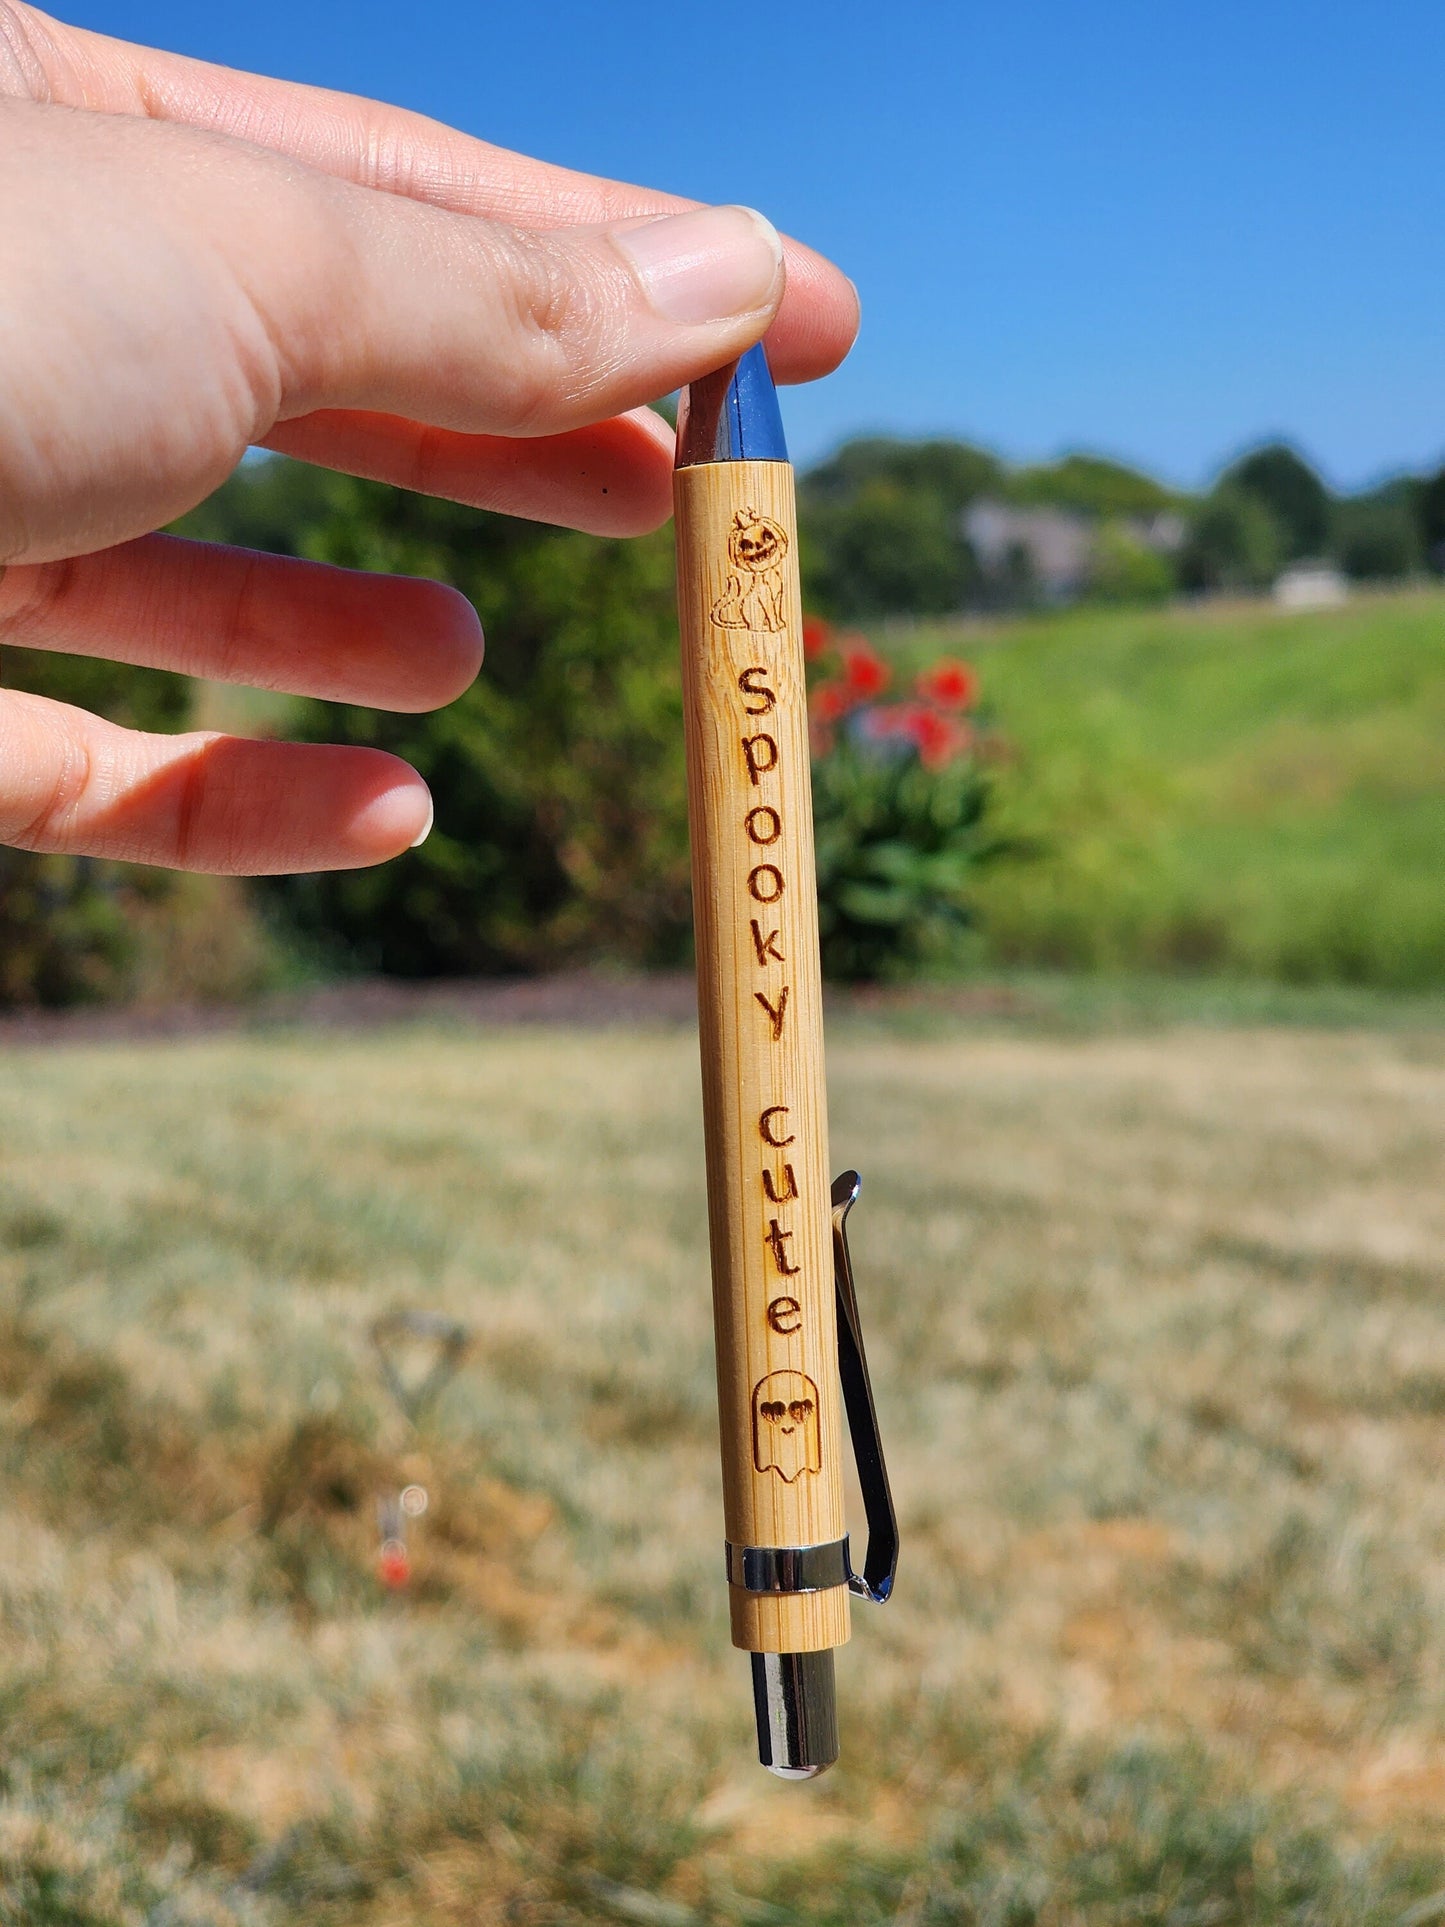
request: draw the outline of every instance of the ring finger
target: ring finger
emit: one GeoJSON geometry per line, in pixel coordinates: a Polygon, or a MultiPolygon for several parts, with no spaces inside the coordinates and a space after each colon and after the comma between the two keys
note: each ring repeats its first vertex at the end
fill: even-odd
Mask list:
{"type": "Polygon", "coordinates": [[[217,680],[409,712],[430,709],[453,699],[473,681],[482,660],[483,638],[476,612],[459,592],[433,581],[361,572],[156,534],[64,562],[12,567],[0,578],[0,642],[59,652],[90,654],[217,680]]]}

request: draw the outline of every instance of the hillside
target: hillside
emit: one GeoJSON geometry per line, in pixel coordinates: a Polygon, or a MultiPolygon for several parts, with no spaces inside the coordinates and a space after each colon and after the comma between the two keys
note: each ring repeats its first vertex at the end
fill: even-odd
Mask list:
{"type": "Polygon", "coordinates": [[[993,626],[924,627],[883,643],[906,662],[950,647],[973,658],[1005,749],[996,780],[1000,827],[1034,853],[995,867],[982,886],[989,950],[994,960],[1109,969],[1184,969],[1404,987],[1445,982],[1445,595],[1433,592],[1361,597],[1337,611],[1287,615],[1266,604],[1141,611],[1090,611],[993,626]]]}

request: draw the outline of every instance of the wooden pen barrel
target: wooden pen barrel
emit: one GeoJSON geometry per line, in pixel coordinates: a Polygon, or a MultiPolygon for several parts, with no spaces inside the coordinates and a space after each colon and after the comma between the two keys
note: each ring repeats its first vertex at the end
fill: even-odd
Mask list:
{"type": "MultiPolygon", "coordinates": [[[[837,1541],[845,1533],[841,1396],[838,1377],[809,742],[792,469],[784,462],[738,461],[683,467],[674,476],[694,908],[726,1536],[735,1546],[794,1547],[837,1541]]],[[[850,1634],[847,1586],[806,1594],[753,1594],[729,1584],[733,1643],[754,1652],[806,1652],[843,1644],[850,1634]]]]}

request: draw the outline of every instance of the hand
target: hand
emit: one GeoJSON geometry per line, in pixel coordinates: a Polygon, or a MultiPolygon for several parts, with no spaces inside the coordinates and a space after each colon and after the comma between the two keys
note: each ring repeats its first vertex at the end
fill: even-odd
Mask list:
{"type": "MultiPolygon", "coordinates": [[[[712,208],[550,167],[377,103],[237,73],[68,28],[29,7],[0,0],[0,250],[8,296],[0,322],[0,642],[88,653],[345,701],[418,711],[452,699],[477,673],[483,640],[471,605],[442,584],[372,576],[150,534],[214,490],[251,444],[479,506],[613,535],[656,527],[670,511],[671,434],[645,403],[722,363],[764,334],[781,379],[823,375],[846,354],[856,327],[856,297],[840,273],[745,209],[712,208]]],[[[219,872],[251,874],[358,866],[391,857],[426,834],[432,805],[419,776],[382,752],[192,735],[147,737],[39,697],[0,692],[0,842],[219,872]]]]}

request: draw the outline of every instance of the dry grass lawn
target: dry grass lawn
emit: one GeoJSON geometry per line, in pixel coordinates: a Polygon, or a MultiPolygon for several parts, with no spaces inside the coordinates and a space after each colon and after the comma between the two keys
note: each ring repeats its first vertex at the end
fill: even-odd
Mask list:
{"type": "Polygon", "coordinates": [[[915,1037],[853,1021],[830,1040],[835,1163],[864,1170],[855,1258],[905,1537],[896,1603],[857,1619],[840,1671],[845,1764],[812,1788],[781,1787],[753,1766],[745,1662],[726,1647],[694,1040],[685,1033],[400,1028],[360,1038],[296,1034],[0,1057],[0,1710],[0,1923],[256,1923],[899,1923],[899,1927],[1445,1921],[1445,1190],[1445,1031],[1187,1028],[1074,1035],[941,1025],[915,1037]],[[444,1310],[475,1327],[474,1354],[418,1432],[389,1405],[366,1340],[371,1319],[401,1304],[444,1310]],[[378,1585],[376,1500],[415,1479],[431,1493],[405,1594],[378,1585]]]}

